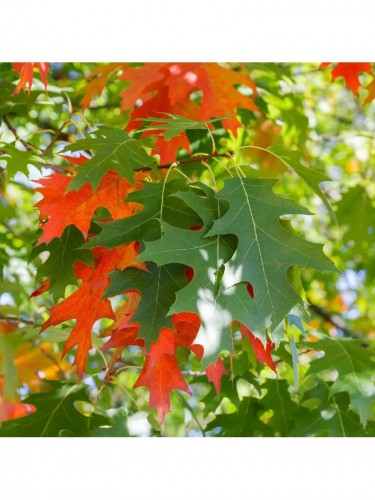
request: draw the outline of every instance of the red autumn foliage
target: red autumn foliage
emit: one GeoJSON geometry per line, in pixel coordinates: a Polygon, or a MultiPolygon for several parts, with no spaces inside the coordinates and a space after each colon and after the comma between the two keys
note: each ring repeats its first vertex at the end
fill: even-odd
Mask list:
{"type": "Polygon", "coordinates": [[[94,269],[87,265],[80,262],[75,263],[75,273],[77,278],[82,280],[78,289],[67,298],[53,307],[49,319],[42,325],[42,331],[52,325],[56,325],[71,319],[76,319],[76,323],[64,347],[63,356],[76,345],[78,348],[74,362],[77,366],[78,373],[81,378],[86,367],[87,355],[92,346],[91,334],[94,323],[99,319],[104,318],[115,319],[111,304],[108,299],[103,299],[104,291],[109,284],[108,274],[116,269],[121,270],[130,266],[143,266],[134,262],[138,255],[138,244],[134,242],[108,250],[101,247],[94,248],[95,264],[94,269]]]}
{"type": "Polygon", "coordinates": [[[217,393],[219,396],[221,389],[221,380],[223,376],[224,375],[228,373],[225,368],[224,364],[220,356],[218,358],[215,364],[212,364],[207,367],[205,371],[208,379],[209,380],[213,382],[217,393]]]}
{"type": "Polygon", "coordinates": [[[13,63],[13,70],[17,71],[20,75],[20,80],[15,89],[14,93],[19,94],[22,89],[25,93],[27,89],[29,95],[31,90],[33,80],[34,68],[38,68],[40,72],[41,77],[47,91],[47,73],[49,69],[49,63],[39,63],[27,62],[25,63],[13,63]]]}
{"type": "Polygon", "coordinates": [[[163,328],[160,332],[158,340],[152,344],[150,351],[147,354],[144,366],[139,377],[134,386],[134,387],[145,386],[149,388],[150,392],[150,399],[149,406],[157,409],[159,420],[162,424],[166,413],[170,411],[170,392],[174,389],[179,389],[191,394],[189,387],[183,377],[177,362],[176,351],[179,346],[183,346],[189,349],[200,357],[204,354],[201,346],[193,343],[199,329],[200,323],[200,319],[196,314],[190,313],[181,313],[172,316],[172,321],[175,331],[168,328],[163,328]]]}
{"type": "MultiPolygon", "coordinates": [[[[134,187],[129,181],[113,171],[109,171],[103,176],[95,193],[90,183],[85,184],[76,191],[65,192],[73,178],[62,174],[54,173],[49,177],[44,178],[38,181],[41,186],[35,190],[44,196],[35,206],[40,212],[40,220],[47,220],[42,226],[43,234],[38,241],[38,244],[50,242],[53,238],[61,236],[68,225],[73,224],[87,237],[92,217],[99,207],[106,207],[111,214],[113,221],[133,215],[137,204],[123,202],[128,193],[142,186],[137,181],[144,178],[145,174],[139,171],[135,176],[136,183],[134,187]]],[[[78,165],[85,163],[89,159],[82,155],[78,157],[65,156],[69,161],[78,165]]]]}
{"type": "MultiPolygon", "coordinates": [[[[343,77],[345,81],[347,87],[351,90],[354,95],[358,96],[358,90],[361,84],[359,80],[359,73],[363,72],[372,73],[372,68],[370,63],[362,62],[342,62],[335,65],[332,71],[332,80],[335,80],[340,77],[343,77]]],[[[327,67],[332,63],[322,63],[320,66],[321,70],[327,67]]]]}

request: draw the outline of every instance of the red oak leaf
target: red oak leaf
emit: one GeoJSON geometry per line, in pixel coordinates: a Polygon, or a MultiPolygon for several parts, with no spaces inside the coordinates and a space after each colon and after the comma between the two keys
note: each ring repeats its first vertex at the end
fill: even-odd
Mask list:
{"type": "Polygon", "coordinates": [[[256,357],[260,363],[265,363],[274,371],[276,371],[276,367],[273,361],[271,354],[272,349],[275,347],[274,343],[269,339],[267,339],[267,343],[265,348],[260,339],[254,336],[250,330],[245,326],[241,325],[242,338],[248,338],[254,350],[256,357]]]}
{"type": "MultiPolygon", "coordinates": [[[[332,71],[332,81],[342,76],[345,80],[346,86],[351,90],[354,95],[358,96],[358,89],[361,85],[359,79],[359,73],[363,72],[372,73],[372,68],[370,63],[362,62],[342,62],[335,65],[332,71]]],[[[331,63],[322,63],[320,66],[321,69],[326,68],[331,63]]]]}
{"type": "Polygon", "coordinates": [[[120,309],[115,312],[115,322],[103,332],[102,337],[110,335],[111,337],[100,349],[105,350],[111,348],[116,348],[130,346],[130,345],[137,346],[144,348],[144,339],[138,339],[137,336],[139,332],[139,325],[136,323],[129,323],[140,301],[140,293],[130,293],[124,305],[120,309]]]}
{"type": "Polygon", "coordinates": [[[90,158],[86,153],[82,151],[83,152],[75,152],[68,155],[66,154],[60,154],[59,156],[76,165],[80,165],[84,163],[90,159],[90,158]]]}
{"type": "Polygon", "coordinates": [[[50,283],[50,279],[45,279],[47,280],[42,281],[39,288],[32,293],[29,297],[30,298],[38,296],[45,292],[49,289],[50,283]]]}
{"type": "Polygon", "coordinates": [[[87,265],[80,262],[75,263],[74,271],[76,275],[82,282],[77,290],[70,296],[53,307],[49,318],[42,326],[42,331],[50,326],[59,324],[70,319],[76,319],[76,323],[64,347],[63,357],[71,348],[78,346],[74,362],[77,366],[77,371],[80,379],[84,373],[88,351],[92,348],[91,334],[94,323],[98,320],[104,318],[115,319],[109,299],[103,299],[104,290],[109,284],[108,274],[116,269],[123,269],[129,266],[138,267],[143,265],[134,262],[138,255],[139,245],[134,242],[117,247],[108,251],[102,247],[94,248],[94,269],[87,265]]]}
{"type": "Polygon", "coordinates": [[[165,418],[165,414],[170,411],[170,392],[174,389],[179,389],[191,394],[190,390],[180,371],[175,354],[175,333],[171,330],[167,328],[163,328],[160,332],[158,340],[152,344],[150,351],[146,357],[145,363],[140,375],[133,388],[144,386],[148,387],[150,394],[149,406],[157,409],[158,417],[161,425],[165,418]]]}
{"type": "Polygon", "coordinates": [[[205,371],[208,379],[209,380],[213,382],[217,393],[219,396],[221,389],[221,382],[222,376],[228,373],[225,368],[224,364],[221,358],[222,357],[218,357],[216,364],[212,364],[207,367],[205,371]]]}
{"type": "Polygon", "coordinates": [[[196,314],[190,313],[180,313],[172,316],[172,322],[175,328],[175,332],[168,328],[161,329],[158,340],[152,344],[150,351],[147,354],[144,366],[139,377],[134,386],[134,387],[145,386],[149,388],[150,394],[149,406],[156,408],[161,425],[165,418],[165,414],[170,411],[170,392],[174,389],[179,389],[191,394],[190,390],[180,371],[176,357],[176,349],[180,346],[184,346],[190,349],[200,358],[203,354],[203,349],[201,345],[193,344],[200,326],[200,319],[196,314]]]}
{"type": "Polygon", "coordinates": [[[47,74],[49,67],[49,63],[13,63],[13,70],[17,71],[20,75],[20,81],[17,85],[15,89],[14,94],[19,94],[21,90],[28,91],[28,94],[30,94],[33,78],[34,67],[39,69],[41,77],[47,91],[47,74]]]}

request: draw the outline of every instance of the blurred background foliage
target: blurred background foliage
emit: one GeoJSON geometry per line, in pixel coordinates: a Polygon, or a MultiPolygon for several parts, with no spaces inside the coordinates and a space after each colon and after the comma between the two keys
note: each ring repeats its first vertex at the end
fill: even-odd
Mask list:
{"type": "MultiPolygon", "coordinates": [[[[291,222],[295,231],[311,241],[321,243],[340,271],[336,276],[303,269],[302,280],[309,306],[310,320],[303,323],[302,331],[295,325],[287,325],[289,341],[284,341],[273,355],[278,374],[258,363],[249,342],[236,342],[236,356],[232,359],[224,353],[223,360],[229,374],[223,377],[221,395],[200,371],[199,361],[180,348],[179,360],[192,391],[192,396],[173,390],[170,411],[161,429],[154,411],[148,410],[148,392],[144,387],[132,389],[144,359],[138,347],[125,350],[110,379],[105,379],[105,369],[111,354],[98,350],[104,342],[101,333],[112,323],[108,320],[97,321],[85,379],[77,386],[77,375],[71,365],[74,353],[61,360],[62,346],[72,328],[72,322],[40,332],[40,326],[48,317],[48,310],[54,303],[51,294],[29,298],[39,284],[35,279],[36,270],[46,256],[32,253],[38,230],[38,213],[33,207],[40,197],[34,191],[38,179],[53,171],[64,172],[68,168],[58,152],[66,145],[84,137],[99,124],[124,128],[129,121],[130,112],[121,110],[121,94],[130,84],[120,79],[121,69],[107,73],[100,95],[87,89],[92,74],[100,65],[96,63],[52,63],[48,72],[47,92],[38,69],[34,70],[32,90],[14,93],[20,75],[10,63],[0,63],[0,70],[0,285],[0,421],[9,435],[172,436],[302,436],[306,435],[353,436],[375,435],[374,390],[375,292],[375,103],[371,101],[368,87],[375,78],[367,72],[361,72],[358,95],[348,88],[343,78],[331,81],[331,70],[312,63],[247,63],[240,71],[248,71],[258,90],[256,101],[259,111],[236,109],[242,126],[235,138],[231,131],[218,127],[212,132],[218,151],[235,150],[237,162],[246,170],[250,165],[260,177],[278,178],[277,192],[309,208],[316,216],[295,216],[291,222]],[[277,144],[301,152],[303,164],[324,172],[332,179],[320,185],[333,207],[338,224],[330,216],[322,202],[311,190],[276,158],[263,150],[237,149],[245,144],[266,148],[277,144]],[[74,427],[60,414],[56,429],[45,431],[31,420],[26,429],[14,419],[32,412],[34,406],[50,414],[52,401],[65,402],[67,392],[72,399],[74,427]],[[367,394],[353,394],[354,376],[359,375],[367,384],[367,394]],[[328,365],[314,368],[325,351],[328,365]],[[90,97],[86,110],[82,106],[82,98],[90,97]]],[[[187,131],[192,153],[212,151],[211,140],[204,131],[187,131]]],[[[209,171],[191,165],[189,175],[203,182],[211,183],[209,171]]],[[[226,172],[214,161],[212,168],[220,183],[226,172]]],[[[179,150],[179,159],[189,156],[185,150],[179,150]]],[[[199,104],[200,94],[191,97],[199,104]]]]}

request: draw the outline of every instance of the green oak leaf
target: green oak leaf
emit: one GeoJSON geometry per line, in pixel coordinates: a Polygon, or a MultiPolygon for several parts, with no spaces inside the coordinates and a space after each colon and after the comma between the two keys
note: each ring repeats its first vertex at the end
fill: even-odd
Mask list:
{"type": "Polygon", "coordinates": [[[336,216],[327,198],[320,188],[320,184],[323,182],[332,180],[323,172],[312,168],[308,168],[302,165],[300,160],[302,155],[300,151],[289,150],[282,145],[272,145],[266,149],[279,158],[281,162],[294,171],[312,190],[322,201],[326,207],[333,221],[338,224],[336,216]]]}
{"type": "Polygon", "coordinates": [[[223,116],[205,121],[198,121],[174,114],[163,112],[162,114],[168,116],[140,118],[135,120],[151,124],[142,128],[142,130],[155,131],[163,131],[163,137],[168,141],[186,131],[187,130],[208,130],[207,124],[226,118],[230,115],[223,116]]]}
{"type": "Polygon", "coordinates": [[[48,244],[44,243],[34,249],[33,256],[37,251],[38,253],[46,251],[50,252],[48,259],[42,263],[37,272],[36,278],[40,280],[46,278],[50,278],[50,284],[49,291],[52,292],[54,301],[65,295],[65,289],[67,285],[78,285],[73,269],[75,261],[80,261],[89,265],[93,266],[93,256],[90,250],[80,248],[84,244],[85,240],[81,232],[73,225],[69,225],[63,232],[61,239],[55,238],[48,244]]]}
{"type": "Polygon", "coordinates": [[[363,244],[369,245],[375,241],[375,208],[374,203],[369,197],[365,189],[359,185],[352,187],[343,195],[341,200],[337,204],[337,217],[341,226],[345,226],[345,230],[343,238],[345,242],[353,241],[355,250],[361,249],[363,244]]]}
{"type": "Polygon", "coordinates": [[[94,133],[95,137],[80,140],[65,147],[61,153],[73,152],[88,149],[92,149],[96,151],[95,156],[82,165],[77,168],[77,176],[73,178],[68,187],[68,191],[77,190],[88,181],[95,191],[98,186],[100,181],[106,172],[114,170],[127,179],[132,183],[134,182],[134,171],[144,168],[156,169],[156,164],[154,159],[147,153],[145,148],[153,145],[149,138],[134,139],[121,129],[101,126],[94,133]]]}
{"type": "Polygon", "coordinates": [[[292,430],[294,426],[294,422],[296,411],[298,411],[298,405],[292,400],[288,391],[288,384],[286,380],[275,378],[277,379],[267,379],[262,388],[267,389],[267,394],[259,401],[265,410],[272,410],[272,416],[267,423],[273,430],[281,436],[287,436],[292,430]]]}
{"type": "Polygon", "coordinates": [[[134,315],[132,316],[131,321],[140,324],[139,337],[145,339],[147,351],[151,347],[151,343],[158,339],[160,329],[166,327],[172,328],[171,318],[168,316],[168,312],[175,299],[176,292],[185,286],[188,282],[185,273],[185,266],[174,264],[159,267],[155,264],[151,262],[146,262],[148,271],[136,268],[128,268],[123,271],[116,271],[110,274],[111,283],[106,292],[104,297],[108,297],[133,290],[138,290],[141,295],[140,303],[134,315]]]}
{"type": "Polygon", "coordinates": [[[128,417],[126,409],[120,406],[112,417],[113,421],[113,425],[108,425],[101,427],[97,428],[91,433],[91,437],[130,437],[127,421],[128,417]]]}
{"type": "MultiPolygon", "coordinates": [[[[7,115],[12,114],[16,114],[27,115],[31,107],[34,103],[36,99],[41,92],[33,89],[30,93],[30,95],[24,92],[20,92],[19,94],[13,94],[15,87],[13,84],[2,81],[0,84],[0,118],[7,115]]],[[[18,75],[14,72],[15,78],[18,75]]]]}
{"type": "Polygon", "coordinates": [[[361,437],[366,435],[356,414],[348,410],[347,397],[341,397],[346,395],[341,394],[334,396],[330,391],[330,385],[322,380],[316,378],[316,384],[314,388],[306,392],[304,395],[300,409],[295,415],[296,425],[291,434],[293,436],[314,436],[327,434],[332,437],[361,437]]]}
{"type": "Polygon", "coordinates": [[[36,407],[36,411],[30,415],[24,417],[3,422],[0,432],[0,437],[57,437],[64,435],[79,437],[89,436],[92,430],[100,425],[110,424],[110,419],[94,413],[89,417],[87,417],[77,411],[74,405],[75,401],[81,401],[90,402],[87,393],[87,386],[83,384],[73,384],[57,381],[47,381],[51,387],[51,391],[31,395],[22,402],[36,407]]]}
{"type": "Polygon", "coordinates": [[[367,344],[362,340],[347,338],[341,338],[327,337],[314,342],[309,343],[305,342],[303,345],[311,349],[324,351],[325,355],[312,361],[307,374],[317,374],[324,370],[337,370],[339,375],[329,390],[331,394],[345,392],[349,394],[351,408],[358,411],[362,425],[365,426],[369,417],[375,417],[375,385],[374,381],[375,365],[375,351],[372,345],[367,344]]]}
{"type": "Polygon", "coordinates": [[[13,178],[17,172],[21,172],[28,176],[28,165],[31,164],[35,166],[40,166],[38,157],[33,153],[29,151],[23,151],[16,148],[14,144],[0,144],[0,153],[6,153],[0,156],[0,160],[1,160],[6,162],[6,170],[8,178],[13,178]]]}
{"type": "Polygon", "coordinates": [[[157,183],[145,182],[143,188],[129,194],[126,199],[127,202],[135,202],[143,205],[143,209],[138,213],[130,217],[109,222],[102,223],[98,222],[101,232],[90,240],[86,247],[91,248],[98,246],[104,246],[108,248],[112,248],[133,241],[148,241],[157,239],[161,237],[161,229],[160,222],[164,220],[173,225],[186,228],[202,223],[201,219],[197,213],[180,200],[174,195],[180,191],[188,189],[185,181],[179,179],[175,179],[165,184],[157,183]]]}
{"type": "Polygon", "coordinates": [[[258,418],[258,415],[262,409],[262,408],[258,400],[254,398],[244,397],[240,404],[238,412],[227,414],[222,414],[216,415],[214,419],[209,423],[205,429],[205,431],[213,431],[217,429],[215,436],[230,437],[256,437],[260,436],[265,437],[272,437],[273,433],[271,429],[258,418]]]}
{"type": "Polygon", "coordinates": [[[334,265],[322,251],[322,245],[312,243],[298,237],[286,229],[278,220],[282,215],[302,213],[309,214],[308,210],[289,200],[277,196],[272,190],[275,180],[233,178],[225,181],[223,190],[217,194],[218,199],[229,201],[229,208],[223,217],[215,221],[213,226],[206,236],[225,235],[234,234],[238,239],[237,251],[232,260],[234,269],[232,284],[244,281],[251,283],[254,291],[254,302],[262,313],[272,332],[283,319],[302,299],[292,286],[288,277],[288,269],[292,266],[310,267],[322,271],[337,271],[334,265]]]}
{"type": "Polygon", "coordinates": [[[173,196],[180,199],[197,213],[202,220],[206,230],[210,229],[214,220],[224,215],[226,209],[225,204],[216,198],[214,190],[200,182],[195,182],[189,186],[190,190],[180,191],[173,196]]]}
{"type": "Polygon", "coordinates": [[[216,361],[222,349],[233,352],[233,348],[230,330],[230,325],[233,320],[237,320],[246,325],[257,336],[266,342],[265,332],[266,324],[257,306],[248,293],[246,283],[241,283],[241,276],[237,280],[237,269],[233,267],[231,259],[235,246],[235,239],[230,237],[222,237],[218,236],[209,238],[204,237],[205,230],[191,231],[173,227],[163,221],[163,236],[158,240],[146,243],[146,248],[139,256],[139,260],[152,261],[160,265],[175,263],[183,264],[194,269],[194,276],[189,284],[176,294],[176,299],[168,314],[183,312],[193,312],[199,314],[201,321],[201,326],[195,341],[204,347],[203,368],[216,361]]]}

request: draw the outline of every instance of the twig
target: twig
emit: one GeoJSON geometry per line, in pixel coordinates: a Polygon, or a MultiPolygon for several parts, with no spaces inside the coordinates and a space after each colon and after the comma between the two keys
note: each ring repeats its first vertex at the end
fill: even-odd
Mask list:
{"type": "Polygon", "coordinates": [[[6,115],[2,118],[9,130],[12,132],[16,139],[18,141],[29,151],[36,151],[40,152],[41,150],[37,147],[29,143],[19,136],[16,129],[9,120],[9,119],[6,115]]]}
{"type": "Polygon", "coordinates": [[[50,151],[62,132],[63,130],[71,120],[71,118],[72,112],[70,112],[68,116],[64,121],[60,127],[55,132],[49,144],[43,152],[43,155],[46,156],[49,151],[50,151]]]}
{"type": "Polygon", "coordinates": [[[36,340],[31,340],[32,344],[46,357],[51,360],[58,370],[60,378],[65,380],[66,378],[65,374],[60,365],[58,361],[47,351],[44,348],[37,344],[36,340]]]}
{"type": "Polygon", "coordinates": [[[0,315],[0,320],[2,320],[11,323],[23,323],[31,325],[38,325],[35,321],[29,320],[23,319],[25,318],[10,316],[5,316],[1,314],[0,315]]]}
{"type": "MultiPolygon", "coordinates": [[[[171,162],[167,164],[160,165],[156,168],[161,169],[169,169],[174,163],[178,166],[184,164],[206,161],[207,159],[214,158],[220,158],[218,157],[230,159],[234,153],[233,151],[229,151],[225,153],[214,153],[205,155],[195,156],[190,157],[182,160],[171,162]]],[[[135,171],[150,171],[153,169],[149,167],[141,167],[143,168],[135,169],[135,171]]]]}
{"type": "Polygon", "coordinates": [[[334,326],[342,331],[346,337],[350,337],[356,339],[363,340],[363,337],[348,327],[342,319],[335,315],[330,313],[321,307],[316,304],[309,302],[309,308],[316,313],[325,320],[334,326]]]}
{"type": "MultiPolygon", "coordinates": [[[[119,361],[120,362],[116,362],[114,366],[112,367],[112,371],[105,376],[109,377],[113,375],[117,375],[120,371],[122,371],[126,369],[134,369],[142,370],[143,367],[130,363],[126,363],[119,361]]],[[[201,372],[188,370],[184,370],[180,372],[183,374],[181,375],[196,377],[204,376],[207,374],[203,371],[201,372]]],[[[103,367],[103,371],[107,370],[103,367]]]]}

